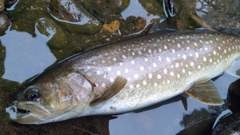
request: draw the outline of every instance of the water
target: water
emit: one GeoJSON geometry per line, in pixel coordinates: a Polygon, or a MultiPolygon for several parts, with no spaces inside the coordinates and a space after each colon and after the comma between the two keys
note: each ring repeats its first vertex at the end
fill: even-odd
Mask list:
{"type": "MultiPolygon", "coordinates": [[[[9,93],[16,90],[19,86],[16,82],[21,83],[25,80],[43,71],[44,69],[58,60],[65,58],[76,51],[77,52],[89,44],[94,45],[96,41],[106,42],[106,40],[102,41],[102,38],[109,39],[109,35],[105,33],[96,34],[99,38],[94,38],[90,35],[73,34],[73,33],[65,31],[68,38],[71,38],[68,43],[68,47],[58,50],[49,48],[47,44],[48,40],[37,34],[38,35],[29,34],[32,32],[23,32],[9,29],[4,36],[0,37],[2,44],[5,48],[6,55],[4,61],[3,69],[4,73],[1,77],[0,82],[0,128],[1,132],[8,134],[77,134],[91,134],[95,133],[117,135],[128,134],[143,135],[148,134],[155,135],[164,134],[162,135],[185,134],[210,134],[209,130],[217,117],[225,107],[210,107],[196,101],[191,98],[187,98],[188,108],[186,111],[179,97],[169,100],[168,103],[156,105],[137,112],[132,112],[114,116],[94,116],[76,119],[55,123],[36,126],[26,126],[6,121],[7,114],[5,112],[6,101],[2,99],[7,97],[9,93]],[[77,45],[84,45],[79,50],[77,45]],[[75,50],[71,50],[69,49],[76,46],[75,50]],[[66,127],[68,127],[68,131],[65,131],[66,127]]],[[[155,18],[159,18],[162,22],[166,17],[159,14],[148,14],[149,12],[136,0],[131,0],[129,7],[122,12],[122,16],[125,20],[129,14],[140,16],[146,19],[148,24],[155,18]]],[[[218,78],[214,83],[218,89],[221,96],[224,100],[226,97],[229,84],[236,80],[236,77],[225,74],[218,78]]],[[[198,1],[197,5],[193,5],[193,7],[197,7],[197,12],[199,12],[201,3],[198,1]]],[[[182,21],[182,24],[189,24],[189,20],[181,19],[177,21],[182,21]]],[[[182,29],[187,29],[189,25],[186,27],[179,25],[182,29]]],[[[189,8],[185,4],[184,8],[189,8]]],[[[37,9],[36,5],[33,9],[37,9]]],[[[182,3],[189,1],[185,0],[182,3]]],[[[33,10],[29,12],[34,12],[33,10]]],[[[178,14],[183,14],[182,12],[178,14]]]]}

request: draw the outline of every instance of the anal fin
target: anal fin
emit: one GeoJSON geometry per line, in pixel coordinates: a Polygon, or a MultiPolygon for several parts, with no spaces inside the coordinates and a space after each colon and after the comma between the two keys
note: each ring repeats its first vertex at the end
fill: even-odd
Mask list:
{"type": "Polygon", "coordinates": [[[212,80],[207,78],[206,78],[199,80],[193,84],[193,86],[188,90],[184,92],[194,99],[199,101],[205,104],[210,105],[219,105],[223,104],[223,101],[220,95],[217,90],[217,89],[214,85],[212,80]]]}
{"type": "Polygon", "coordinates": [[[127,79],[124,78],[120,76],[117,76],[115,80],[111,86],[106,89],[104,93],[100,96],[94,99],[90,102],[90,106],[93,106],[101,102],[105,101],[115,95],[123,89],[127,82],[127,79]]]}

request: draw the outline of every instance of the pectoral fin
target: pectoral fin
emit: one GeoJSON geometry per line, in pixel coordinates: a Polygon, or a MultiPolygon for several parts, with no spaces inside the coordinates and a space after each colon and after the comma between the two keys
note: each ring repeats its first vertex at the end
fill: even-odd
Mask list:
{"type": "Polygon", "coordinates": [[[105,101],[115,95],[123,89],[127,82],[127,79],[126,79],[122,77],[118,76],[110,87],[108,87],[102,95],[94,99],[90,102],[90,106],[93,106],[101,102],[105,101]]]}
{"type": "Polygon", "coordinates": [[[187,91],[184,92],[193,98],[205,104],[212,105],[218,105],[223,104],[223,101],[221,97],[213,83],[213,81],[207,78],[203,79],[202,79],[194,83],[192,87],[187,91]]]}

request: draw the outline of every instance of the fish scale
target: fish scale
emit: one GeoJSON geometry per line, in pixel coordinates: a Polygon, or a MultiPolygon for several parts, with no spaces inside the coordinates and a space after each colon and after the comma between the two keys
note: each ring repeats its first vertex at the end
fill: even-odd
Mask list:
{"type": "MultiPolygon", "coordinates": [[[[34,86],[44,92],[43,96],[48,95],[47,97],[55,97],[60,99],[60,102],[51,101],[47,101],[48,104],[58,106],[65,107],[62,112],[58,110],[61,116],[51,115],[45,119],[45,117],[35,118],[36,120],[20,121],[20,117],[14,120],[23,123],[32,123],[37,124],[63,120],[75,117],[100,114],[113,114],[126,112],[142,108],[168,99],[185,92],[201,102],[211,105],[217,105],[222,103],[222,100],[212,83],[210,79],[216,77],[222,73],[232,64],[234,60],[238,58],[240,53],[240,41],[238,36],[219,33],[199,33],[158,34],[154,34],[146,35],[112,44],[102,46],[82,53],[62,62],[55,68],[50,69],[32,81],[26,86],[14,94],[19,95],[20,91],[25,91],[29,86],[34,86]],[[65,73],[65,69],[70,69],[70,73],[65,73]],[[56,90],[61,94],[54,94],[56,90]],[[70,109],[66,107],[64,106],[71,106],[70,109]],[[67,93],[71,93],[69,96],[67,93]]],[[[51,111],[52,108],[47,106],[45,109],[51,111]]],[[[14,101],[22,102],[16,98],[14,101]]],[[[31,107],[30,111],[34,112],[31,107]]]]}

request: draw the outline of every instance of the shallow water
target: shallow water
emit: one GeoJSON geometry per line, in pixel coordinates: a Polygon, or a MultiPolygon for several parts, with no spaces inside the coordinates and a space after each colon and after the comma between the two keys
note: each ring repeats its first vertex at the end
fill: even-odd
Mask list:
{"type": "MultiPolygon", "coordinates": [[[[118,135],[127,134],[132,134],[143,135],[147,134],[156,135],[161,134],[165,135],[182,134],[210,134],[210,131],[213,124],[218,115],[226,108],[224,105],[219,107],[212,107],[199,103],[191,98],[187,98],[188,108],[189,109],[185,110],[178,96],[177,98],[171,99],[163,104],[161,103],[145,109],[134,112],[113,116],[115,118],[110,118],[106,116],[93,116],[84,118],[80,118],[76,120],[70,120],[62,122],[37,126],[26,126],[6,121],[7,114],[4,111],[6,101],[2,99],[8,96],[12,91],[16,90],[19,86],[16,82],[21,83],[27,79],[43,71],[47,67],[57,61],[63,59],[58,53],[67,52],[63,56],[67,57],[75,52],[79,52],[82,48],[87,48],[88,42],[79,48],[77,46],[75,51],[68,48],[76,46],[76,44],[81,44],[85,43],[81,40],[85,38],[90,39],[93,37],[79,34],[72,35],[71,38],[76,39],[81,36],[81,39],[73,40],[69,43],[69,47],[63,48],[66,50],[58,50],[50,49],[47,44],[48,39],[38,33],[34,36],[28,32],[23,32],[15,30],[10,30],[10,27],[5,35],[0,38],[2,45],[6,49],[0,50],[5,52],[4,67],[4,73],[1,77],[0,102],[0,129],[3,133],[20,134],[71,134],[76,133],[93,134],[91,133],[118,135]],[[63,126],[71,127],[72,132],[68,131],[61,131],[60,126],[63,126]]],[[[165,20],[164,16],[151,14],[147,16],[148,12],[136,0],[132,0],[129,7],[122,12],[122,16],[125,20],[130,14],[146,18],[148,25],[153,18],[159,18],[165,20]]],[[[225,74],[219,78],[214,82],[224,100],[226,97],[229,84],[238,78],[225,74]]],[[[99,37],[94,39],[89,47],[97,43],[103,43],[108,40],[98,42],[103,39],[99,37]]],[[[187,21],[191,22],[192,20],[179,19],[177,22],[182,21],[183,24],[187,21]]],[[[178,25],[178,29],[188,29],[188,27],[183,27],[183,25],[178,25]]],[[[70,34],[69,39],[71,35],[70,31],[65,33],[70,34]]],[[[199,0],[196,6],[199,7],[199,0]]]]}

